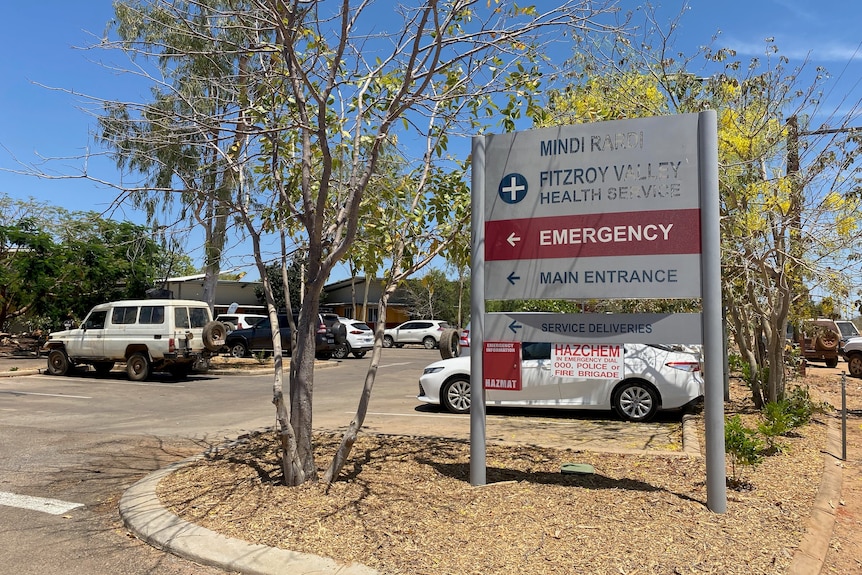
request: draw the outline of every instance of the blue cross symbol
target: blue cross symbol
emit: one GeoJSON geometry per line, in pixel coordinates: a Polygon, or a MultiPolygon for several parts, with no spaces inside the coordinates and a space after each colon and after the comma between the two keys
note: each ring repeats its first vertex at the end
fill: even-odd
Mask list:
{"type": "Polygon", "coordinates": [[[498,192],[501,199],[508,204],[514,204],[519,202],[524,199],[527,194],[528,186],[526,178],[522,175],[518,173],[511,173],[503,177],[499,185],[498,192]]]}

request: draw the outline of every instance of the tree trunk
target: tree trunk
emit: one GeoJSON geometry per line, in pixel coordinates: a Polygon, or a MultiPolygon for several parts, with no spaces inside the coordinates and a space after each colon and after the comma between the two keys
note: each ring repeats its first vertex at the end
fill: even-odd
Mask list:
{"type": "MultiPolygon", "coordinates": [[[[336,480],[349,456],[358,434],[364,423],[370,401],[372,390],[382,354],[382,340],[386,322],[378,322],[375,331],[375,341],[369,368],[367,372],[356,413],[344,433],[338,449],[323,477],[323,481],[329,486],[336,480]]],[[[386,287],[378,303],[378,309],[384,317],[389,298],[395,289],[395,285],[386,287]]]]}

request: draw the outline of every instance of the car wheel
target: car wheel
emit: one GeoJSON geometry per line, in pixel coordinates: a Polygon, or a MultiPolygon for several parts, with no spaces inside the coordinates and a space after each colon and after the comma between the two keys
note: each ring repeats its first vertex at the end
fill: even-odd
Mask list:
{"type": "Polygon", "coordinates": [[[434,338],[430,336],[426,336],[423,340],[423,344],[426,349],[433,349],[437,346],[437,342],[434,338]]]}
{"type": "Polygon", "coordinates": [[[332,354],[335,359],[345,359],[350,353],[349,344],[345,343],[341,343],[336,346],[332,354]]]}
{"type": "Polygon", "coordinates": [[[148,357],[144,354],[140,352],[135,352],[127,359],[126,368],[128,378],[133,381],[144,381],[150,376],[150,363],[148,357]]]}
{"type": "Polygon", "coordinates": [[[355,358],[360,359],[364,357],[365,356],[367,352],[365,351],[354,351],[353,354],[355,358]]]}
{"type": "Polygon", "coordinates": [[[470,411],[471,399],[471,385],[469,379],[465,377],[457,377],[446,382],[441,390],[440,400],[444,408],[453,413],[460,414],[468,413],[470,411]]]}
{"type": "MultiPolygon", "coordinates": [[[[854,353],[849,356],[847,360],[848,364],[848,370],[851,376],[856,377],[862,377],[862,354],[858,353],[854,353]]],[[[50,361],[50,355],[49,358],[50,361]]]]}
{"type": "Polygon", "coordinates": [[[237,342],[230,345],[230,355],[235,358],[245,358],[248,354],[248,350],[246,346],[243,342],[237,342]]]}
{"type": "Polygon", "coordinates": [[[47,359],[47,370],[52,375],[62,376],[67,374],[70,366],[70,362],[68,357],[64,350],[58,349],[54,349],[49,352],[47,359]]]}
{"type": "Polygon", "coordinates": [[[228,331],[224,323],[216,321],[211,321],[204,326],[202,333],[203,343],[207,350],[215,352],[222,348],[225,344],[225,339],[228,331]]]}
{"type": "Polygon", "coordinates": [[[448,359],[454,357],[458,357],[460,354],[460,339],[458,330],[450,328],[446,328],[441,334],[441,338],[439,344],[440,354],[442,359],[448,359]]]}
{"type": "Polygon", "coordinates": [[[383,347],[385,348],[389,348],[393,347],[394,343],[394,339],[390,336],[386,334],[383,338],[383,347]]]}
{"type": "Polygon", "coordinates": [[[116,362],[108,361],[103,362],[97,362],[93,364],[95,371],[98,376],[104,376],[108,375],[113,368],[116,362]]]}
{"type": "Polygon", "coordinates": [[[659,408],[659,399],[658,394],[653,387],[645,382],[633,381],[622,384],[614,393],[612,404],[614,409],[620,417],[626,420],[637,422],[647,421],[653,417],[659,408]]]}
{"type": "Polygon", "coordinates": [[[826,365],[826,367],[830,368],[834,368],[837,367],[838,363],[838,359],[837,357],[835,358],[830,358],[825,361],[826,365]]]}

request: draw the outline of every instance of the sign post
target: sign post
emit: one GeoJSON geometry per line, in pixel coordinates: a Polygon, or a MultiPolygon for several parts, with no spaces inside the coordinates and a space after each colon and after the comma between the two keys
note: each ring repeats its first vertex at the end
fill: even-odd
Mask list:
{"type": "MultiPolygon", "coordinates": [[[[527,333],[536,341],[595,343],[703,343],[705,351],[708,505],[713,511],[724,512],[726,504],[724,457],[720,256],[716,112],[702,113],[563,126],[473,138],[472,187],[473,229],[471,368],[474,382],[485,382],[481,358],[486,335],[497,341],[524,341],[527,333]],[[588,317],[595,314],[563,315],[546,322],[541,314],[485,314],[485,300],[540,299],[702,298],[703,314],[637,314],[630,316],[588,317]],[[649,330],[630,327],[649,324],[649,330]]],[[[471,483],[485,483],[484,386],[471,386],[471,483]]]]}

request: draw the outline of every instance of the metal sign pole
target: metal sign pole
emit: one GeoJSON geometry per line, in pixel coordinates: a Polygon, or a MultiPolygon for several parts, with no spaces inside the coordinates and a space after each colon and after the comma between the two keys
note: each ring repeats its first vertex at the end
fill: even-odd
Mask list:
{"type": "Polygon", "coordinates": [[[472,157],[471,170],[472,212],[471,317],[471,372],[470,445],[470,481],[473,486],[486,485],[486,415],[482,353],[484,345],[485,285],[485,239],[484,235],[485,193],[485,136],[473,136],[472,141],[472,157]]]}
{"type": "Polygon", "coordinates": [[[702,255],[702,287],[705,397],[704,402],[707,485],[707,507],[715,513],[725,513],[727,504],[724,423],[722,295],[721,291],[720,220],[718,174],[717,116],[714,110],[699,113],[698,132],[698,147],[700,172],[702,255]]]}

